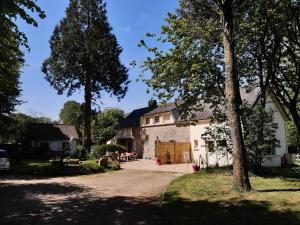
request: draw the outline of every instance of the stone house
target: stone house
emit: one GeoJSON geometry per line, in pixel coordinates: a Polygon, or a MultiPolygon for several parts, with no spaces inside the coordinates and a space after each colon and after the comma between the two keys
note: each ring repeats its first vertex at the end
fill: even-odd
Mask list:
{"type": "MultiPolygon", "coordinates": [[[[168,141],[186,142],[190,142],[193,161],[200,162],[201,158],[206,160],[211,165],[215,165],[224,166],[232,163],[232,157],[229,153],[223,154],[217,154],[210,149],[210,144],[202,139],[206,127],[211,126],[210,117],[214,111],[207,104],[202,111],[194,112],[193,120],[181,120],[179,115],[178,108],[174,103],[170,103],[157,106],[155,101],[151,101],[148,107],[135,110],[128,115],[119,125],[116,136],[113,140],[113,142],[124,145],[131,151],[136,152],[141,158],[152,159],[156,157],[155,141],[170,142],[168,141]]],[[[276,137],[280,142],[280,146],[273,150],[269,155],[265,156],[263,164],[266,166],[280,166],[281,162],[281,158],[287,151],[286,124],[288,118],[286,114],[270,91],[267,98],[266,107],[274,110],[274,119],[278,126],[276,137]]],[[[256,104],[259,98],[259,91],[256,89],[248,93],[241,89],[242,100],[253,106],[256,104]]]]}

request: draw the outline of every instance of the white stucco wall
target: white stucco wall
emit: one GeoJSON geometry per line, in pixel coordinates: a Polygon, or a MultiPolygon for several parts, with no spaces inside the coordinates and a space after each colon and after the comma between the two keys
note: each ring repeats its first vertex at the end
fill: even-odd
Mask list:
{"type": "Polygon", "coordinates": [[[281,156],[285,153],[287,153],[287,142],[286,123],[287,122],[285,119],[276,105],[273,99],[270,95],[267,98],[266,107],[267,109],[271,109],[274,110],[274,121],[278,124],[278,128],[276,133],[276,137],[280,142],[280,147],[276,148],[276,155],[281,155],[281,156]]]}
{"type": "MultiPolygon", "coordinates": [[[[190,128],[190,139],[192,151],[193,160],[198,164],[201,162],[200,156],[207,162],[209,166],[217,166],[215,165],[224,166],[231,165],[232,163],[232,155],[226,152],[227,151],[215,153],[216,152],[207,152],[207,149],[205,145],[205,141],[202,139],[202,135],[206,132],[206,128],[210,126],[210,121],[208,120],[197,121],[199,122],[195,125],[191,125],[190,128]],[[198,147],[195,146],[195,141],[198,141],[198,147]]],[[[200,167],[206,167],[206,165],[201,163],[200,167]]]]}
{"type": "MultiPolygon", "coordinates": [[[[201,137],[205,132],[205,128],[209,126],[209,120],[199,121],[196,125],[190,125],[190,141],[191,143],[193,160],[198,163],[200,154],[204,160],[208,160],[208,164],[211,166],[218,164],[220,166],[225,166],[232,163],[232,154],[224,154],[220,153],[216,155],[216,153],[206,153],[205,141],[201,137]],[[199,141],[198,142],[198,148],[195,147],[195,140],[199,141]]],[[[267,100],[266,108],[274,110],[274,121],[278,124],[278,128],[276,133],[276,137],[280,142],[280,147],[276,147],[276,154],[273,156],[265,156],[262,166],[281,166],[281,158],[287,151],[286,123],[285,118],[272,97],[268,95],[267,100]]]]}

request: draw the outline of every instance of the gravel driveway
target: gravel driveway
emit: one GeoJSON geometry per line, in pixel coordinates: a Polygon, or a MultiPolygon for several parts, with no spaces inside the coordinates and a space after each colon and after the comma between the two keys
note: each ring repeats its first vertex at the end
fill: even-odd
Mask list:
{"type": "Polygon", "coordinates": [[[0,225],[40,225],[45,224],[66,225],[70,224],[83,225],[133,225],[137,224],[150,225],[161,225],[169,224],[165,221],[158,204],[158,196],[170,181],[181,175],[177,173],[133,170],[123,170],[104,174],[62,178],[38,179],[30,177],[0,177],[0,225]]]}

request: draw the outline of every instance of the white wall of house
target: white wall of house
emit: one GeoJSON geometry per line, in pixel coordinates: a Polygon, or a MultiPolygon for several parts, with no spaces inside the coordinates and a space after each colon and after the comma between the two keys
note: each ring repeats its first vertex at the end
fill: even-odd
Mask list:
{"type": "Polygon", "coordinates": [[[43,144],[44,143],[48,143],[50,152],[51,151],[62,151],[63,145],[63,143],[70,143],[71,153],[74,153],[76,151],[77,145],[77,141],[75,138],[71,143],[67,140],[55,141],[46,141],[48,140],[42,141],[32,141],[31,144],[32,147],[37,148],[41,147],[43,144]]]}
{"type": "Polygon", "coordinates": [[[227,151],[221,152],[208,152],[205,142],[202,138],[202,135],[206,132],[206,128],[210,126],[210,121],[208,120],[202,120],[197,123],[198,124],[192,125],[190,127],[190,138],[192,154],[194,162],[195,162],[201,166],[199,167],[204,167],[208,166],[204,163],[201,163],[204,159],[206,163],[210,166],[227,166],[232,164],[232,156],[231,154],[226,152],[227,151]]]}
{"type": "MultiPolygon", "coordinates": [[[[208,161],[209,166],[213,166],[217,164],[220,166],[224,166],[232,164],[232,155],[228,153],[207,153],[207,148],[206,150],[205,141],[201,137],[205,132],[205,128],[209,126],[209,120],[203,120],[194,125],[190,125],[190,139],[192,151],[193,159],[195,162],[199,163],[200,155],[204,160],[208,161]]],[[[275,151],[275,155],[269,155],[264,157],[262,165],[268,167],[273,167],[281,165],[281,157],[287,152],[286,123],[286,119],[282,112],[277,104],[276,100],[269,95],[267,98],[266,108],[274,110],[274,121],[278,124],[278,128],[276,133],[276,137],[280,142],[280,147],[277,147],[275,151]]]]}

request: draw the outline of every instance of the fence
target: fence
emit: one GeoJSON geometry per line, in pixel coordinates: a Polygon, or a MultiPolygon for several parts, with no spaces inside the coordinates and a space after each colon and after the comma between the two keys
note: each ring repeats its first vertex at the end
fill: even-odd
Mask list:
{"type": "Polygon", "coordinates": [[[166,142],[156,141],[156,157],[159,161],[160,159],[161,164],[177,164],[191,162],[191,146],[190,142],[166,142]]]}

